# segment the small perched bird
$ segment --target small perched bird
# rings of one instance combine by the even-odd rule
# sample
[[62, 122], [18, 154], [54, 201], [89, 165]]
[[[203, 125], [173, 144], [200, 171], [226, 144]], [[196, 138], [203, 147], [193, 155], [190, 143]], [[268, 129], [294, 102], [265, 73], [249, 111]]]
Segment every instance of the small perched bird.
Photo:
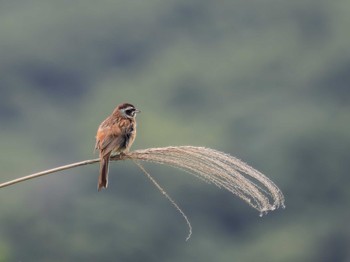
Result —
[[108, 182], [108, 178], [109, 162], [111, 154], [121, 154], [128, 151], [135, 139], [136, 135], [136, 114], [141, 111], [137, 109], [132, 105], [128, 103], [122, 103], [116, 107], [112, 114], [105, 119], [100, 125], [97, 131], [96, 138], [96, 142], [95, 149], [99, 149], [100, 165], [100, 172], [98, 182], [98, 192], [103, 188], [107, 188]]

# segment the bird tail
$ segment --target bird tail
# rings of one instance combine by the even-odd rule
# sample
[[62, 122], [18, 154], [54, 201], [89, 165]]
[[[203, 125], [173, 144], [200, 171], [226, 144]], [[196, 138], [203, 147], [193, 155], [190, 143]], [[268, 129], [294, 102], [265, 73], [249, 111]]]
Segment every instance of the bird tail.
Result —
[[99, 191], [103, 188], [107, 188], [108, 184], [108, 180], [109, 164], [109, 159], [110, 155], [108, 154], [107, 156], [103, 156], [101, 159], [100, 164], [100, 173], [98, 181], [98, 191]]

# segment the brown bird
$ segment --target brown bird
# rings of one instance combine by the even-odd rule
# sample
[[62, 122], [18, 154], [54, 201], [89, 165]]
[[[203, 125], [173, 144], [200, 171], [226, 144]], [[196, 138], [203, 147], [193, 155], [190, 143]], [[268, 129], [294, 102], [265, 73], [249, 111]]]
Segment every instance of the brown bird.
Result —
[[100, 125], [97, 131], [96, 138], [96, 142], [95, 149], [99, 149], [100, 165], [100, 172], [98, 182], [98, 192], [103, 188], [107, 188], [108, 182], [108, 178], [109, 162], [111, 154], [121, 154], [128, 151], [135, 139], [136, 135], [136, 113], [141, 112], [132, 105], [128, 103], [122, 103], [116, 107], [112, 114], [105, 119]]

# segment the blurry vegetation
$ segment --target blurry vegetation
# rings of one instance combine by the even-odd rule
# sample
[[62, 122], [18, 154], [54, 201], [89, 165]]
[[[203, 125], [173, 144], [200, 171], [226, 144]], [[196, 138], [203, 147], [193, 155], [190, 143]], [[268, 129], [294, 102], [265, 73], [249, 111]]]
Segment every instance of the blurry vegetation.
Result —
[[350, 109], [350, 36], [348, 32], [350, 21], [350, 2], [342, 0], [330, 1], [253, 1], [150, 0], [146, 1], [33, 1], [5, 0], [0, 2], [0, 161], [2, 181], [63, 164], [91, 158], [96, 128], [120, 101], [130, 101], [143, 111], [138, 118], [138, 134], [134, 148], [176, 145], [198, 145], [219, 149], [244, 160], [271, 178], [285, 192], [287, 209], [263, 217], [230, 194], [170, 168], [145, 165], [148, 169], [185, 211], [193, 224], [193, 235], [189, 243], [182, 239], [187, 229], [181, 218], [132, 163], [118, 163], [111, 166], [111, 181], [108, 190], [98, 194], [96, 189], [98, 166], [92, 166], [70, 171], [76, 174], [52, 176], [0, 190], [0, 261], [287, 261], [350, 261], [350, 233], [348, 229], [350, 197], [349, 189]]

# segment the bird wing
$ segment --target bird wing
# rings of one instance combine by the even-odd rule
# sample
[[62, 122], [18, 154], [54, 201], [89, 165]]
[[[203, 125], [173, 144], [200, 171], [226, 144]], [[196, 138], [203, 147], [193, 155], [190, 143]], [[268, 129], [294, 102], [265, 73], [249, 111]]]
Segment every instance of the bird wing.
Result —
[[105, 127], [101, 128], [98, 130], [96, 138], [97, 138], [96, 143], [96, 149], [99, 149], [100, 151], [101, 156], [105, 156], [112, 152], [113, 151], [118, 151], [119, 147], [124, 144], [125, 137], [124, 136], [121, 130], [118, 126], [119, 125], [114, 125], [110, 127]]

